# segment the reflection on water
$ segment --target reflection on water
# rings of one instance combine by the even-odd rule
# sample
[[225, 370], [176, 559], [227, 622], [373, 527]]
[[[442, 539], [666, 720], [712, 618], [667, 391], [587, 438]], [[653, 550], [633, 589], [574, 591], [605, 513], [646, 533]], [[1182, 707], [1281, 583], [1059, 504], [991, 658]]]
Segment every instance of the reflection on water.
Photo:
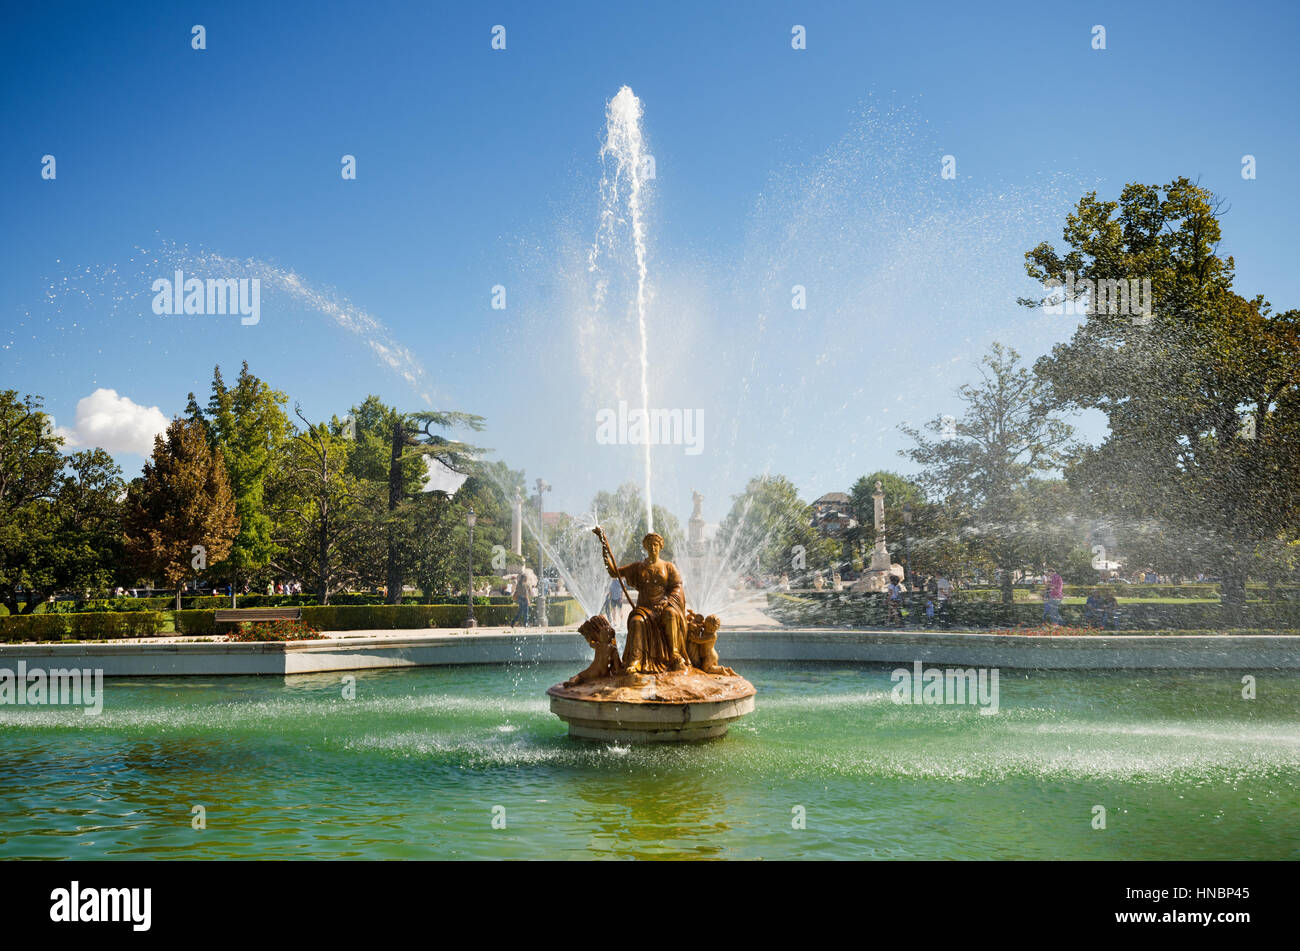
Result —
[[[1003, 672], [1000, 713], [982, 717], [974, 707], [895, 705], [888, 667], [838, 664], [750, 664], [744, 671], [759, 689], [758, 709], [721, 741], [692, 746], [632, 747], [576, 742], [547, 710], [543, 689], [571, 671], [550, 665], [358, 672], [355, 701], [343, 700], [341, 674], [294, 677], [109, 681], [102, 717], [84, 717], [78, 709], [0, 707], [0, 857], [399, 857], [844, 858], [859, 857], [1298, 858], [1300, 847], [1300, 676], [1279, 673], [1262, 676], [1258, 700], [1242, 701], [1238, 676], [1228, 672], [1149, 673]], [[1091, 829], [1092, 806], [1107, 807], [1108, 829]], [[206, 810], [206, 829], [191, 828], [195, 805]], [[802, 812], [807, 827], [794, 829], [791, 816]]]

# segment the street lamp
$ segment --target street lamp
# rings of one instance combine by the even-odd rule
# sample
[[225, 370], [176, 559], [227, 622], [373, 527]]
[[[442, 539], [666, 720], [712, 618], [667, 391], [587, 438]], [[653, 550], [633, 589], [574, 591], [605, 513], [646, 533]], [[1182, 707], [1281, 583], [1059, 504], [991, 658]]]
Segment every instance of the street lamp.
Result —
[[547, 583], [545, 573], [545, 560], [544, 543], [545, 537], [543, 492], [551, 490], [551, 485], [539, 477], [535, 483], [538, 495], [539, 517], [538, 533], [539, 547], [539, 626], [548, 627], [547, 608]]
[[472, 507], [468, 510], [467, 523], [469, 536], [468, 555], [468, 577], [467, 600], [468, 613], [467, 628], [475, 628], [477, 624], [474, 614], [473, 595], [473, 530], [476, 523], [476, 515]]

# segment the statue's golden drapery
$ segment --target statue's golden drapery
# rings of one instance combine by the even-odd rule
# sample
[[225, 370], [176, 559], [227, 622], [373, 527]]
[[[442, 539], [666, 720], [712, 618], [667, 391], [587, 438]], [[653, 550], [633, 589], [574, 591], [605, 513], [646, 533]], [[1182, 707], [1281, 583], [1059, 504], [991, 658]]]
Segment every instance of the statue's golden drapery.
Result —
[[611, 577], [620, 577], [637, 592], [636, 605], [628, 620], [628, 631], [623, 657], [624, 666], [629, 673], [657, 673], [688, 669], [690, 665], [687, 647], [687, 622], [684, 590], [681, 576], [675, 565], [658, 557], [664, 541], [658, 534], [651, 533], [642, 541], [648, 557], [644, 560], [617, 569], [607, 555], [607, 569]]

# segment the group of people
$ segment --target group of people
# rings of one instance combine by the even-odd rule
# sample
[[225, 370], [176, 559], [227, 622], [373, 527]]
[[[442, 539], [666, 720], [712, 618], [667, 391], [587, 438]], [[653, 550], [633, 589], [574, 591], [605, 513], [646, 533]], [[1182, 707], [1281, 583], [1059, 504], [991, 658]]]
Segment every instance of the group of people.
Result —
[[1089, 626], [1097, 626], [1107, 628], [1117, 628], [1119, 611], [1118, 601], [1112, 591], [1104, 591], [1100, 589], [1093, 589], [1085, 602], [1085, 623]]
[[[923, 599], [923, 608], [927, 623], [933, 624], [945, 620], [948, 616], [948, 607], [953, 591], [953, 584], [945, 575], [922, 577], [913, 581], [912, 591]], [[903, 625], [903, 595], [907, 590], [898, 576], [890, 574], [885, 590], [889, 624]]]
[[[1084, 604], [1084, 617], [1086, 626], [1093, 626], [1113, 628], [1118, 626], [1119, 608], [1117, 599], [1113, 591], [1094, 588], [1090, 593]], [[1057, 570], [1048, 569], [1045, 578], [1044, 603], [1044, 620], [1058, 626], [1064, 626], [1059, 610], [1064, 598], [1064, 580]]]

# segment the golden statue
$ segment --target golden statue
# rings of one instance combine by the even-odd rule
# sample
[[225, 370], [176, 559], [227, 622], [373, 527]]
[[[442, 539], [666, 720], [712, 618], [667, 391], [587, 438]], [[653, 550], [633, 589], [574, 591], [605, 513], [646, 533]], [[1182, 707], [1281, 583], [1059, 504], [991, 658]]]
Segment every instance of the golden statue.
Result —
[[601, 527], [592, 529], [601, 541], [607, 574], [616, 579], [630, 602], [629, 584], [638, 594], [629, 621], [624, 651], [620, 659], [614, 629], [603, 615], [592, 616], [578, 630], [596, 654], [590, 666], [576, 676], [547, 690], [552, 712], [568, 723], [571, 737], [634, 743], [699, 741], [724, 736], [730, 723], [754, 709], [755, 687], [719, 662], [715, 646], [720, 625], [718, 616], [687, 612], [682, 579], [675, 565], [659, 557], [664, 543], [662, 537], [652, 532], [644, 537], [645, 560], [619, 568]]
[[681, 576], [675, 565], [659, 558], [664, 542], [662, 536], [652, 532], [643, 537], [642, 545], [647, 554], [646, 559], [620, 568], [615, 562], [603, 533], [597, 529], [602, 545], [607, 571], [612, 578], [618, 578], [638, 591], [635, 606], [628, 620], [628, 632], [622, 661], [628, 674], [649, 674], [690, 669], [691, 665], [687, 649], [685, 596]]

